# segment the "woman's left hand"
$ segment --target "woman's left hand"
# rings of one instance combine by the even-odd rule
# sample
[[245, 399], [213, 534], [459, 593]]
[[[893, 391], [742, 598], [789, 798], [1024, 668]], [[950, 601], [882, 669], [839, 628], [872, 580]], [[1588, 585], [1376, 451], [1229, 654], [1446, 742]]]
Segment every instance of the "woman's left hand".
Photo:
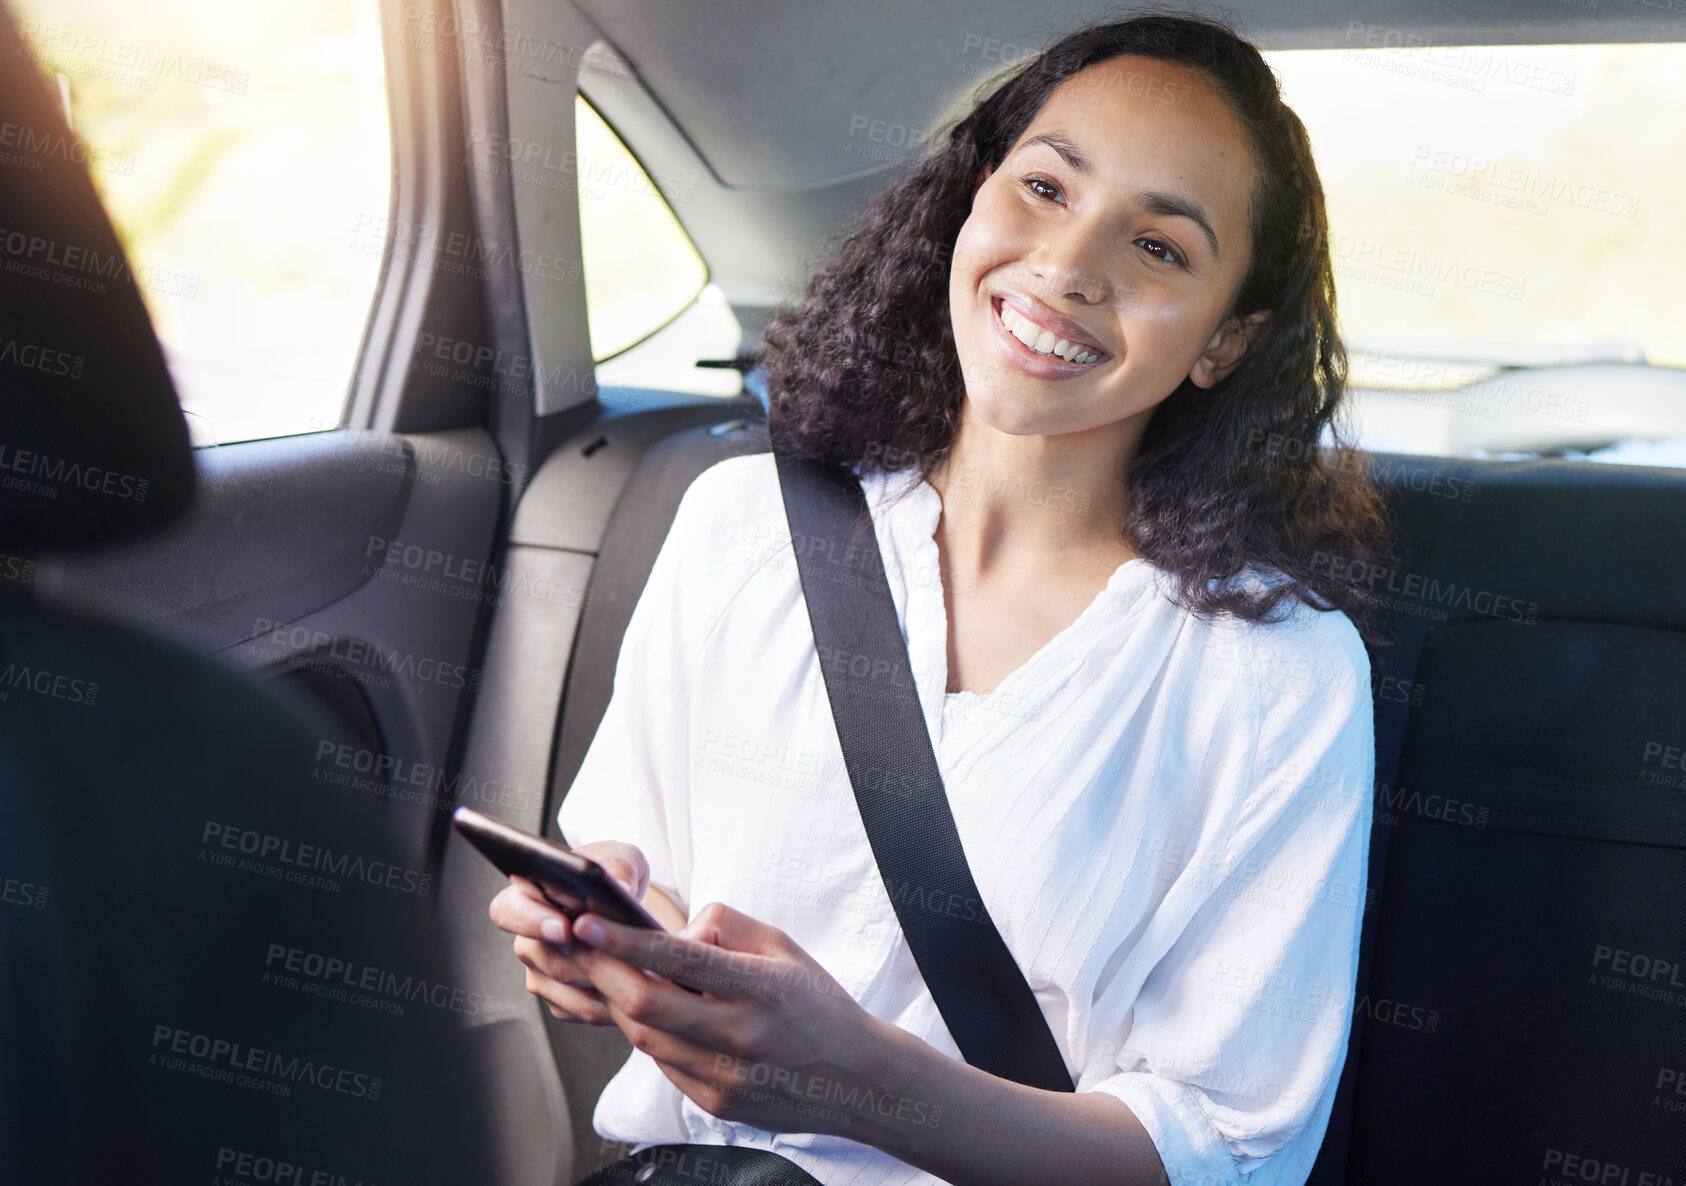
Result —
[[575, 926], [575, 955], [633, 1046], [653, 1058], [666, 1076], [694, 1103], [716, 1117], [776, 1132], [815, 1132], [867, 1140], [874, 1129], [935, 1124], [930, 1105], [897, 1099], [881, 1079], [900, 1031], [868, 1014], [813, 958], [781, 931], [716, 902], [705, 907], [677, 934], [654, 933], [584, 914]]

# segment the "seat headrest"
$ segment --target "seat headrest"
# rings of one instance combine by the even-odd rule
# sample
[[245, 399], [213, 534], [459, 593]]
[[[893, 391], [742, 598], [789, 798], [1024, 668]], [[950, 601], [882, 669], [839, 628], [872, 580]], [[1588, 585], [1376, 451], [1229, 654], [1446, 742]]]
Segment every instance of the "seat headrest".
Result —
[[0, 120], [15, 129], [0, 185], [0, 550], [26, 555], [115, 542], [151, 532], [184, 512], [193, 490], [193, 463], [188, 433], [164, 359], [130, 267], [52, 88], [29, 56], [11, 13], [0, 10], [0, 105]]

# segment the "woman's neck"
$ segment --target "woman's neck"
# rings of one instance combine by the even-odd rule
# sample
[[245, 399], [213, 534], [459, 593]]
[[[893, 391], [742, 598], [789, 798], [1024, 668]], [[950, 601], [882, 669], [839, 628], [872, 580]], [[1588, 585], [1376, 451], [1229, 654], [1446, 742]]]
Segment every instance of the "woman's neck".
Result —
[[1128, 490], [1123, 477], [1137, 449], [1143, 425], [1113, 424], [1095, 432], [1045, 436], [1015, 436], [964, 417], [952, 449], [928, 479], [944, 503], [938, 538], [959, 575], [979, 578], [1005, 567], [1016, 569], [1045, 564], [1064, 569], [1085, 561], [1110, 570], [1134, 555], [1122, 541], [1121, 530], [1128, 516]]

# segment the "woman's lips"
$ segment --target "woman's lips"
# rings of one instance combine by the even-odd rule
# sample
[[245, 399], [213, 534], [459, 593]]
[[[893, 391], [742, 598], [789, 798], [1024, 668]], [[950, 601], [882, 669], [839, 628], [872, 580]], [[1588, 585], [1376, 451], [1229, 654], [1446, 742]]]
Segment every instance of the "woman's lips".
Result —
[[[1037, 378], [1058, 379], [1074, 377], [1092, 370], [1106, 362], [1111, 357], [1086, 335], [1065, 338], [1069, 345], [1076, 344], [1089, 355], [1098, 355], [1093, 361], [1081, 362], [1071, 361], [1056, 354], [1042, 352], [1028, 345], [1009, 329], [1003, 319], [1003, 305], [1016, 315], [1045, 328], [1045, 335], [1055, 335], [1055, 341], [1049, 344], [1058, 346], [1060, 321], [1038, 309], [1025, 310], [1009, 302], [1003, 295], [995, 295], [990, 301], [992, 320], [998, 348], [1019, 369]], [[1075, 357], [1085, 357], [1082, 352]]]

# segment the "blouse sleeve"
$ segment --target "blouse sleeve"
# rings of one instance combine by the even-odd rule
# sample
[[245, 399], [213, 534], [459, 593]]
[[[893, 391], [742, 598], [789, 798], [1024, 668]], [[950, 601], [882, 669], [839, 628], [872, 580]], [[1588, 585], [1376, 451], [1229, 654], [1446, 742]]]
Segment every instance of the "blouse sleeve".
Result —
[[692, 855], [688, 807], [689, 721], [697, 655], [706, 630], [711, 578], [718, 581], [720, 566], [708, 563], [716, 474], [705, 472], [686, 491], [629, 622], [617, 659], [610, 701], [580, 768], [557, 814], [558, 825], [572, 847], [601, 840], [620, 841], [638, 846], [649, 863], [650, 881], [689, 914]]
[[1151, 1135], [1172, 1186], [1232, 1184], [1303, 1186], [1318, 1151], [1330, 1115], [1351, 1025], [1367, 867], [1374, 743], [1368, 660], [1351, 622], [1331, 613], [1312, 632], [1319, 668], [1337, 676], [1285, 694], [1260, 687], [1261, 723], [1253, 768], [1245, 784], [1234, 788], [1239, 804], [1222, 858], [1203, 869], [1189, 863], [1179, 874], [1202, 888], [1187, 925], [1146, 978], [1123, 1033], [1115, 1036], [1103, 1066], [1087, 1068], [1079, 1089], [1104, 1091], [1123, 1101]]

